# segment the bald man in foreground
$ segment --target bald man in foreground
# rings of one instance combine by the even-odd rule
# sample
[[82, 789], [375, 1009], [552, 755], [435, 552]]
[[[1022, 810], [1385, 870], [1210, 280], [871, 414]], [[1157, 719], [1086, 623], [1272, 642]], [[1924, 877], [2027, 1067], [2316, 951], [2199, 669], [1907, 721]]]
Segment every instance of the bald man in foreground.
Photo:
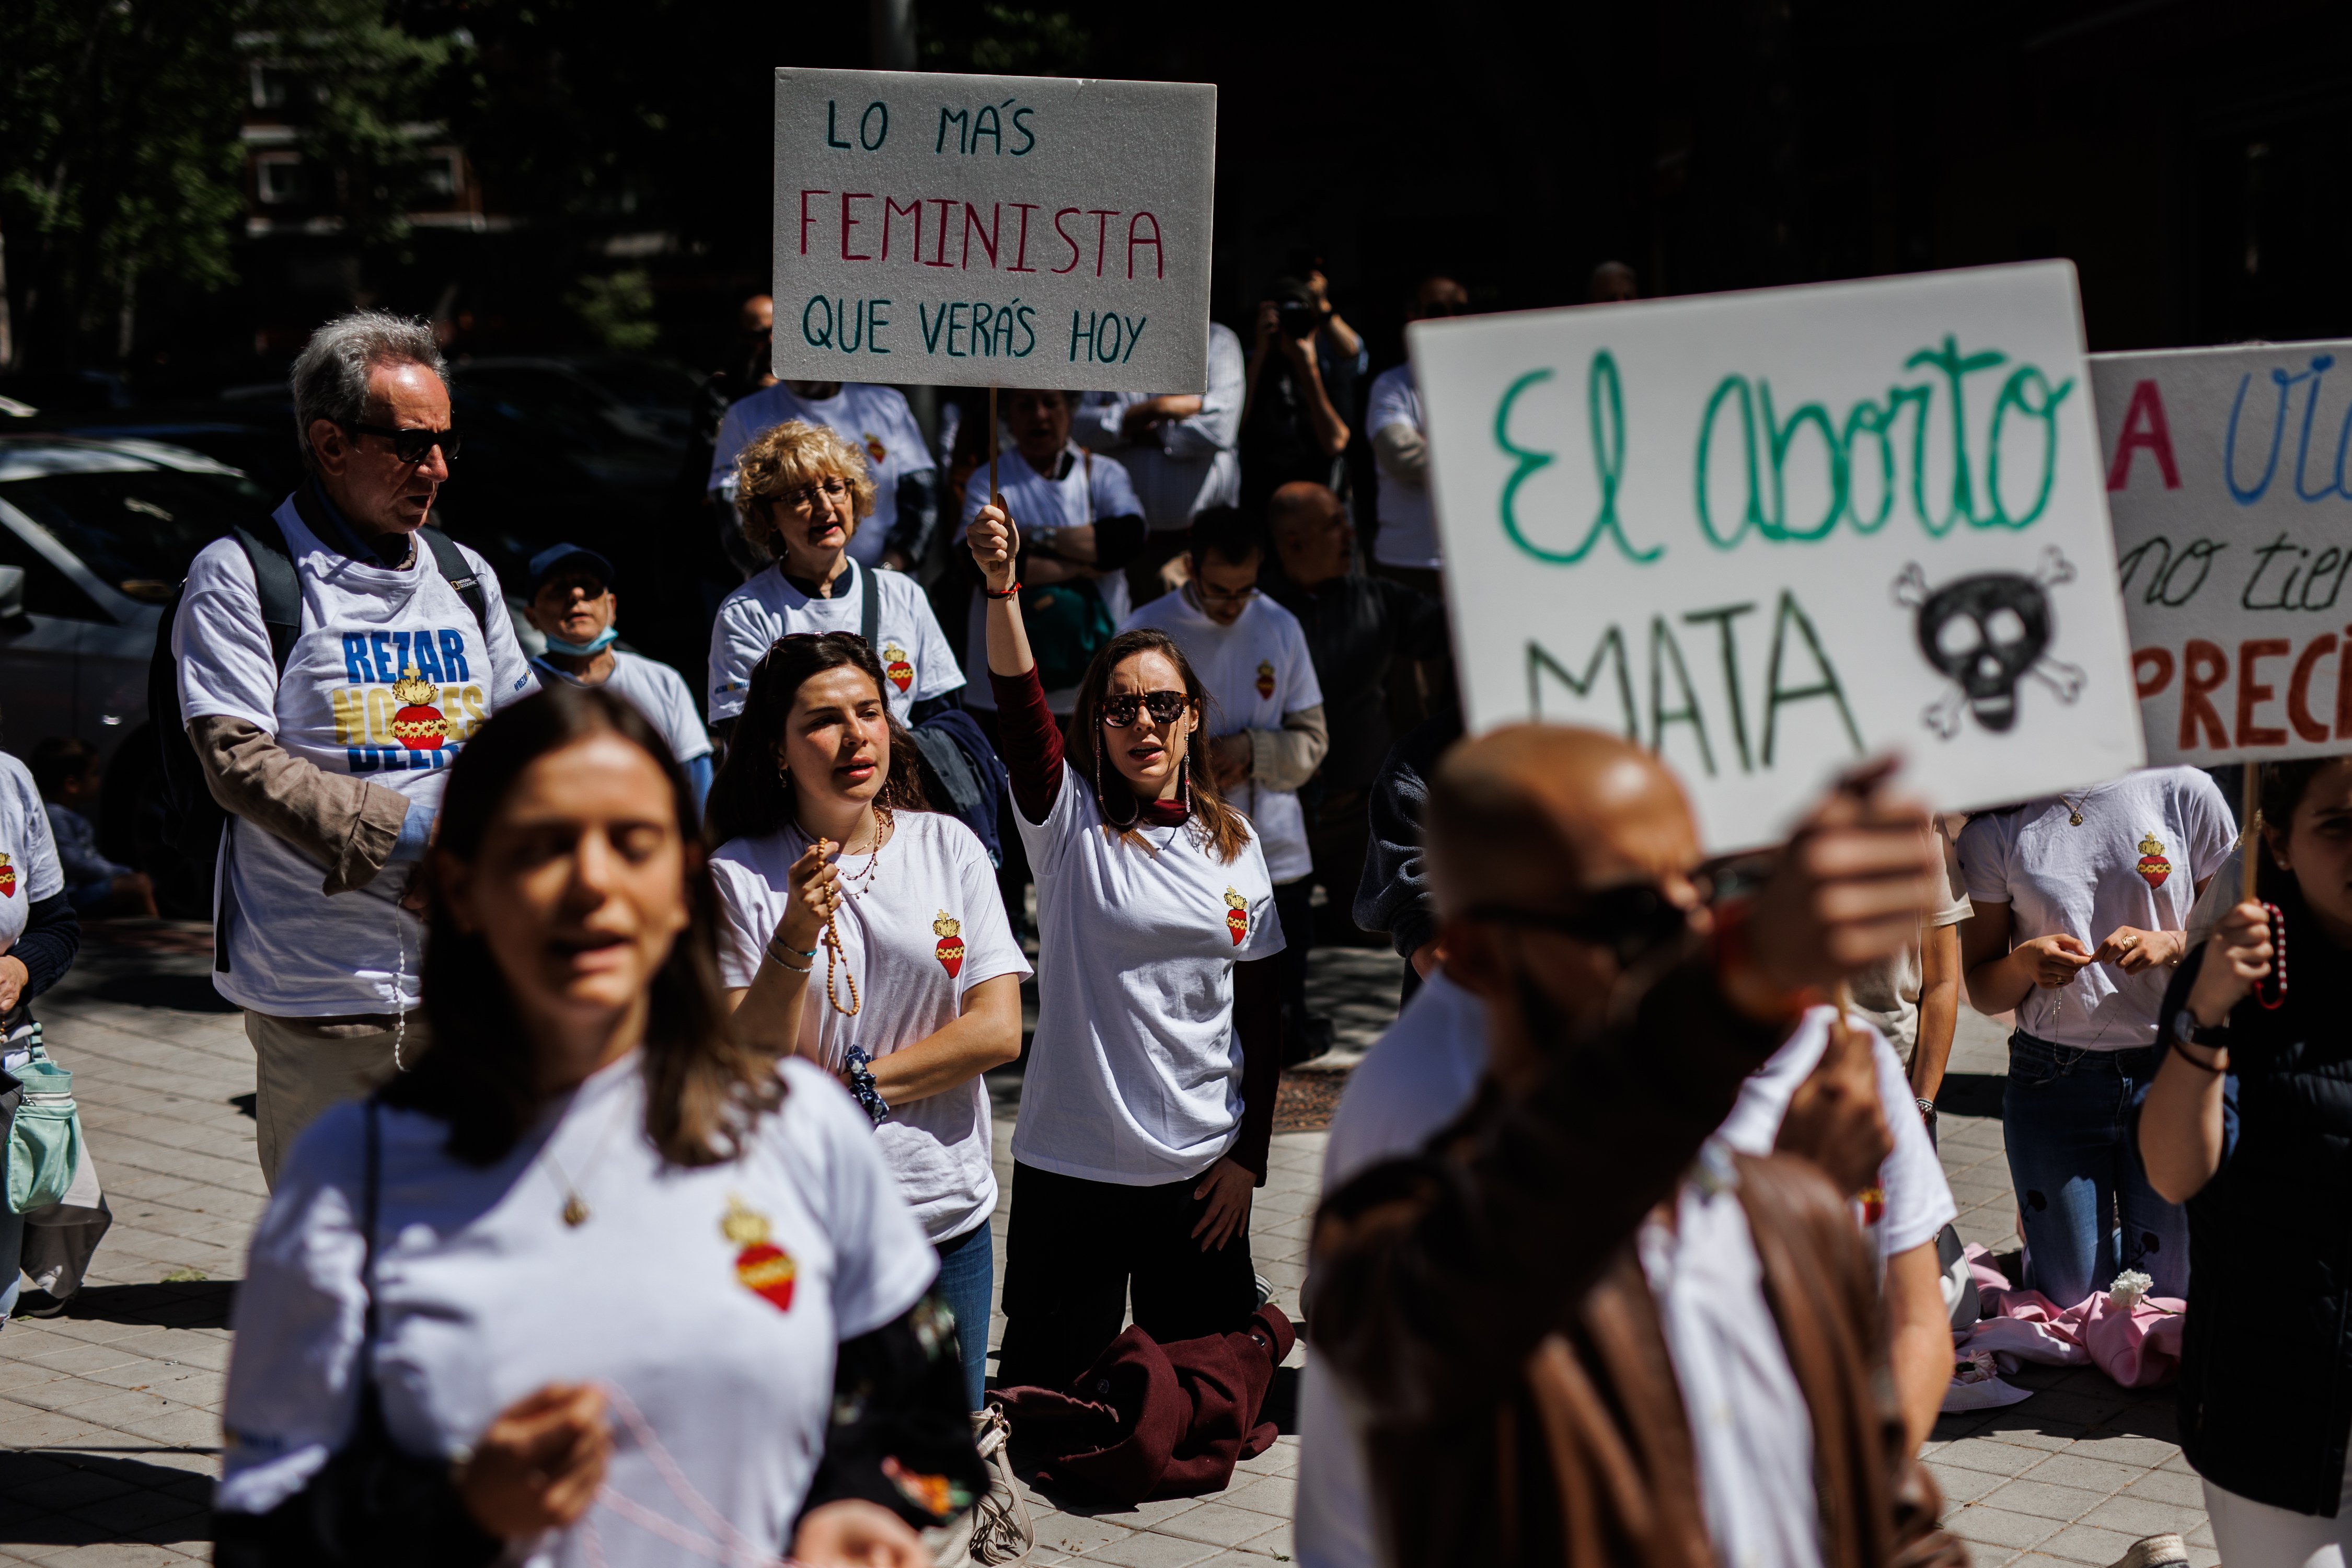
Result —
[[[1475, 1104], [1418, 1155], [1374, 1164], [1328, 1198], [1318, 1221], [1309, 1317], [1320, 1372], [1336, 1376], [1370, 1468], [1381, 1560], [1398, 1564], [1512, 1562], [1795, 1568], [1932, 1562], [1951, 1552], [1890, 1399], [1876, 1273], [1841, 1195], [1866, 1184], [1888, 1147], [1864, 1037], [1838, 1030], [1789, 1110], [1780, 1139], [1817, 1160], [1738, 1155], [1708, 1136], [1819, 989], [1908, 941], [1936, 868], [1919, 847], [1920, 811], [1885, 797], [1882, 770], [1853, 778], [1817, 806], [1751, 899], [1706, 907], [1693, 876], [1700, 850], [1686, 803], [1671, 774], [1639, 749], [1591, 731], [1529, 725], [1458, 746], [1433, 778], [1426, 826], [1449, 984], [1483, 1005], [1489, 1055]], [[1298, 1550], [1307, 1564], [1330, 1557], [1328, 1521], [1312, 1519], [1303, 1477]], [[1398, 1117], [1461, 1089], [1433, 1081], [1398, 1086]]]

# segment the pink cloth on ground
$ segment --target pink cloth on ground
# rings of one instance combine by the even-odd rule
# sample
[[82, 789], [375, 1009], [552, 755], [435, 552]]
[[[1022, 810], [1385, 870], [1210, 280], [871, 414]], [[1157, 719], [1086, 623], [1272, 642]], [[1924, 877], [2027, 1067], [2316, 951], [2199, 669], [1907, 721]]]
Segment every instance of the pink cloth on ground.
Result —
[[2186, 1303], [2177, 1299], [2145, 1297], [2126, 1311], [2118, 1310], [2104, 1290], [2063, 1310], [2041, 1292], [2011, 1288], [2006, 1277], [1990, 1265], [1986, 1249], [1971, 1245], [1966, 1255], [1987, 1316], [1956, 1343], [1956, 1354], [1964, 1359], [1972, 1351], [1991, 1351], [2008, 1371], [2010, 1360], [2063, 1365], [2094, 1364], [2122, 1387], [2153, 1387], [2172, 1381], [2179, 1365]]

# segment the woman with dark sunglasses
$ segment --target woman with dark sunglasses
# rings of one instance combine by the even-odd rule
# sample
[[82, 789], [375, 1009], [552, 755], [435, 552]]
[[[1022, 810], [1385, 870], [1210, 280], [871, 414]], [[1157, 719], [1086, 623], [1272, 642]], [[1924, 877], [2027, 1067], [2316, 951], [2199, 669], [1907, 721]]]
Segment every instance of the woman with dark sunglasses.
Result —
[[709, 799], [709, 836], [720, 843], [710, 862], [724, 921], [719, 966], [741, 1034], [782, 1058], [805, 1057], [839, 1079], [864, 1104], [882, 1152], [941, 1261], [938, 1290], [956, 1318], [971, 1408], [982, 1406], [993, 1268], [990, 1219], [996, 1206], [989, 1098], [981, 1075], [1021, 1054], [1021, 983], [1030, 969], [1013, 934], [982, 842], [957, 818], [925, 809], [913, 739], [887, 712], [882, 667], [861, 637], [839, 632], [780, 638], [754, 669], [734, 742]]
[[1037, 673], [1017, 601], [1018, 531], [1000, 505], [979, 511], [967, 534], [986, 593], [989, 668], [1020, 833], [1038, 885], [1040, 1008], [1013, 1148], [1015, 1204], [1008, 1235], [1000, 1384], [1067, 1386], [1119, 1332], [1130, 1289], [1135, 1323], [1163, 1342], [1239, 1330], [1258, 1305], [1246, 1228], [1254, 1188], [1265, 1180], [1279, 1065], [1278, 983], [1272, 961], [1284, 945], [1264, 856], [1250, 824], [1218, 795], [1208, 758], [1205, 691], [1175, 643], [1156, 630], [1121, 634], [1097, 655], [1079, 687], [1066, 751]]

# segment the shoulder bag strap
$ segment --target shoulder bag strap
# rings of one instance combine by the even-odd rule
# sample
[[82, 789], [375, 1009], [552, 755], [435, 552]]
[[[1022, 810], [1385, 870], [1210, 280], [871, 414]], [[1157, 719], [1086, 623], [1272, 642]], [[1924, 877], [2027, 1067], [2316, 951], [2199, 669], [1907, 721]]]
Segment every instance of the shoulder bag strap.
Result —
[[879, 591], [875, 570], [857, 563], [855, 567], [860, 579], [861, 606], [860, 614], [861, 636], [879, 658], [878, 628], [879, 608]]
[[440, 573], [468, 606], [487, 641], [490, 625], [486, 595], [478, 577], [456, 542], [439, 530], [427, 527], [420, 531], [432, 553]]
[[257, 523], [236, 526], [231, 531], [248, 558], [255, 576], [261, 617], [270, 643], [275, 666], [281, 678], [300, 631], [301, 595], [299, 576], [281, 530], [273, 517], [261, 519]]

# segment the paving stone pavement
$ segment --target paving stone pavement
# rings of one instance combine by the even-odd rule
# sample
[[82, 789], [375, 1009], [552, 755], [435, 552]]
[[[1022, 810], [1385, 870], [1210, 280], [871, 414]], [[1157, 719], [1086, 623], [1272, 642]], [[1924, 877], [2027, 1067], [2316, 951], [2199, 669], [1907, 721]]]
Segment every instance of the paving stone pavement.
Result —
[[[252, 1059], [236, 1017], [211, 996], [203, 933], [168, 927], [94, 932], [75, 972], [41, 1006], [51, 1047], [69, 1069], [117, 1218], [85, 1289], [62, 1318], [12, 1322], [0, 1336], [0, 1561], [107, 1568], [206, 1560], [204, 1509], [217, 1460], [229, 1300], [265, 1192], [253, 1159]], [[2040, 1369], [2018, 1376], [2036, 1395], [2011, 1409], [1939, 1422], [1927, 1456], [1979, 1568], [2014, 1563], [2108, 1564], [2137, 1536], [2172, 1529], [2191, 1540], [2194, 1568], [2215, 1563], [2198, 1484], [2173, 1446], [2170, 1396], [2124, 1393], [2095, 1372]], [[1288, 1560], [1297, 1438], [1286, 1435], [1215, 1497], [1106, 1510], [1032, 1491], [1042, 1565], [1077, 1562], [1130, 1568], [1235, 1568]], [[1998, 1121], [2001, 1034], [1969, 1015], [1947, 1092], [1942, 1147], [1967, 1237], [2000, 1251], [2014, 1246], [2014, 1215]], [[1295, 1315], [1324, 1135], [1280, 1133], [1253, 1217], [1254, 1255], [1284, 1309]], [[1400, 971], [1385, 952], [1322, 951], [1312, 982], [1318, 1005], [1340, 1018], [1339, 1062], [1365, 1047], [1392, 1006]], [[1019, 1076], [995, 1076], [999, 1175], [1009, 1175], [1009, 1141]], [[993, 1221], [1001, 1268], [1004, 1209]]]

